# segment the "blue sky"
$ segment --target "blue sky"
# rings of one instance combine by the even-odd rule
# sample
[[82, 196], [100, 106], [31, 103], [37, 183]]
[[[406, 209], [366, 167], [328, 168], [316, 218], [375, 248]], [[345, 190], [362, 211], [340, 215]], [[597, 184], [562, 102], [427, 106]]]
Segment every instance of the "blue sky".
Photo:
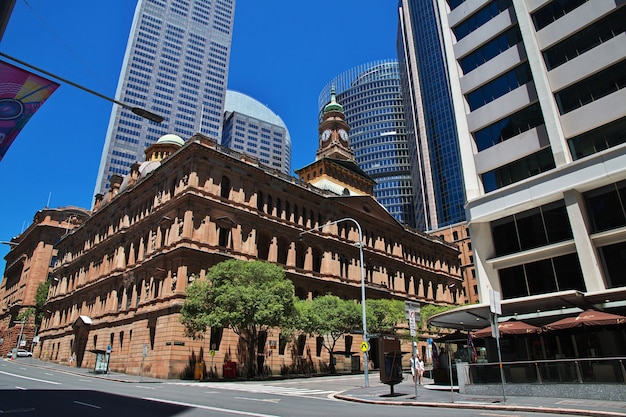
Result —
[[[242, 92], [262, 102], [282, 118], [290, 132], [292, 140], [292, 170], [303, 167], [314, 160], [317, 146], [317, 99], [322, 88], [336, 76], [353, 67], [375, 60], [396, 58], [397, 0], [237, 0], [228, 88]], [[26, 125], [0, 163], [0, 241], [8, 240], [19, 234], [31, 224], [34, 214], [44, 207], [78, 206], [90, 209], [93, 202], [93, 193], [103, 145], [111, 111], [112, 103], [63, 83]], [[2, 52], [110, 97], [114, 97], [136, 2], [132, 0], [18, 0], [0, 45]], [[0, 244], [0, 271], [4, 271], [4, 257], [10, 248]]]

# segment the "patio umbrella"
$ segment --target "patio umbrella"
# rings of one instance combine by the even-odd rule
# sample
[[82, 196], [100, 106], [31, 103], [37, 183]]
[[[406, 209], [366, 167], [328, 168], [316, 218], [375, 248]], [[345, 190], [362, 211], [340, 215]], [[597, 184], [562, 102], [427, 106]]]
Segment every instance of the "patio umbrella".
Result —
[[[512, 319], [498, 324], [498, 328], [501, 335], [517, 335], [539, 333], [540, 328], [521, 321], [516, 320]], [[491, 336], [491, 326], [489, 326], [473, 333], [474, 338], [483, 338]]]
[[579, 314], [578, 316], [565, 318], [544, 326], [544, 330], [559, 330], [579, 327], [600, 326], [613, 325], [626, 324], [626, 317], [609, 313], [589, 309]]

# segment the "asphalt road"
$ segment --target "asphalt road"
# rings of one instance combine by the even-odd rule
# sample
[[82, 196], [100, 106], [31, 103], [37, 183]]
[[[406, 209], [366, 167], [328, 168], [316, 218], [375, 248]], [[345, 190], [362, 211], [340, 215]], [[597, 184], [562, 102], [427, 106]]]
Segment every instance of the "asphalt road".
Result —
[[552, 414], [457, 409], [408, 407], [387, 405], [354, 403], [335, 399], [332, 395], [363, 385], [363, 376], [358, 375], [274, 381], [238, 382], [201, 382], [170, 380], [158, 382], [124, 382], [76, 374], [60, 369], [53, 369], [30, 366], [24, 361], [4, 361], [0, 362], [0, 415], [8, 414], [12, 417], [47, 417], [100, 416], [113, 417], [130, 416], [134, 417], [201, 416], [303, 417], [332, 416], [378, 417], [382, 416], [413, 417], [417, 415], [440, 416], [522, 417], [527, 416], [551, 416]]

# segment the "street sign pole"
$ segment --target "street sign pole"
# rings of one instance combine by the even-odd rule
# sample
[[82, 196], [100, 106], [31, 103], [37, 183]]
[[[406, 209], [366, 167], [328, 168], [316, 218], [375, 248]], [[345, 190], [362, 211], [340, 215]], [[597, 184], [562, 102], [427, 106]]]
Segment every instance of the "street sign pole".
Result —
[[[412, 352], [412, 356], [411, 361], [413, 364], [412, 376], [414, 371], [417, 374], [418, 370], [416, 359], [417, 353], [417, 348], [415, 340], [416, 333], [416, 320], [419, 320], [420, 314], [420, 307], [419, 303], [409, 301], [405, 301], [405, 310], [407, 314], [409, 321], [409, 326], [411, 338]], [[417, 400], [418, 396], [418, 392], [417, 383], [419, 377], [414, 378], [414, 383], [415, 399]]]
[[501, 305], [500, 293], [496, 291], [489, 289], [490, 301], [490, 314], [492, 330], [492, 336], [494, 336], [496, 340], [500, 374], [501, 378], [502, 391], [503, 395], [503, 401], [506, 405], [505, 383], [505, 379], [503, 369], [501, 353], [500, 340], [500, 335], [498, 321], [498, 316], [502, 314]]

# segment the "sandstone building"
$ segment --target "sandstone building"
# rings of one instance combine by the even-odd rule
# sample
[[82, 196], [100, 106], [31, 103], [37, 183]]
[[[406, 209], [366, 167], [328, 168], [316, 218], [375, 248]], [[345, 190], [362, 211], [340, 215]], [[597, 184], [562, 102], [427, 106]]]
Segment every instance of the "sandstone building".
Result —
[[37, 212], [33, 218], [33, 222], [23, 233], [7, 242], [2, 242], [11, 246], [10, 252], [5, 256], [6, 266], [0, 286], [0, 357], [6, 357], [7, 353], [18, 346], [18, 341], [24, 345], [20, 347], [27, 350], [33, 349], [33, 339], [37, 331], [36, 325], [35, 314], [30, 314], [27, 318], [23, 315], [36, 307], [36, 295], [38, 287], [47, 280], [50, 266], [54, 262], [56, 255], [55, 243], [62, 236], [81, 224], [89, 215], [88, 211], [74, 207], [67, 207], [56, 209], [45, 208]]
[[[175, 135], [166, 135], [146, 150], [146, 162], [134, 164], [127, 178], [113, 176], [107, 195], [98, 195], [91, 216], [78, 228], [63, 236], [56, 246], [58, 252], [44, 318], [40, 333], [42, 341], [34, 354], [43, 359], [66, 363], [72, 354], [76, 366], [95, 367], [98, 353], [110, 351], [109, 370], [158, 377], [180, 377], [196, 359], [203, 359], [209, 372], [222, 376], [224, 362], [239, 360], [238, 338], [227, 329], [212, 329], [203, 341], [185, 338], [179, 318], [187, 286], [212, 266], [226, 259], [265, 260], [282, 266], [295, 288], [296, 296], [305, 299], [329, 293], [345, 298], [360, 300], [361, 278], [357, 227], [349, 222], [340, 222], [300, 236], [304, 232], [347, 217], [355, 220], [362, 227], [366, 297], [406, 299], [428, 303], [451, 304], [458, 298], [451, 289], [462, 287], [457, 246], [401, 225], [372, 197], [373, 182], [353, 162], [342, 106], [332, 101], [320, 126], [320, 148], [315, 162], [299, 171], [304, 178], [296, 179], [261, 164], [255, 159], [224, 147], [199, 133], [185, 142]], [[319, 370], [328, 359], [314, 338], [301, 337], [292, 342], [275, 330], [258, 347], [258, 359], [274, 374], [306, 362]], [[337, 369], [362, 369], [359, 334], [346, 336], [337, 349], [346, 354], [337, 356]]]

